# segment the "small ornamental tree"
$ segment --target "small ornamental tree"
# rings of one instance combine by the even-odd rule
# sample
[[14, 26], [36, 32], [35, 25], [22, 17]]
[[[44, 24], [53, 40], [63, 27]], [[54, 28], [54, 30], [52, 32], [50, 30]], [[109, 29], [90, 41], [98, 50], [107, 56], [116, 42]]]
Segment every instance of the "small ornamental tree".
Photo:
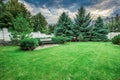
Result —
[[95, 41], [104, 41], [108, 40], [107, 37], [108, 31], [109, 30], [105, 28], [103, 21], [101, 17], [98, 17], [94, 26], [91, 34], [92, 36], [92, 40]]
[[20, 41], [24, 39], [29, 36], [29, 35], [32, 30], [32, 27], [31, 29], [30, 24], [27, 20], [23, 15], [24, 14], [19, 14], [18, 17], [17, 15], [15, 19], [13, 19], [13, 23], [14, 29], [12, 30], [12, 34], [11, 39], [14, 41], [18, 41], [19, 44], [19, 40]]
[[59, 18], [59, 19], [56, 26], [54, 32], [56, 37], [57, 36], [61, 36], [70, 38], [74, 36], [73, 32], [72, 28], [73, 30], [73, 24], [71, 20], [68, 15], [67, 15], [64, 11]]

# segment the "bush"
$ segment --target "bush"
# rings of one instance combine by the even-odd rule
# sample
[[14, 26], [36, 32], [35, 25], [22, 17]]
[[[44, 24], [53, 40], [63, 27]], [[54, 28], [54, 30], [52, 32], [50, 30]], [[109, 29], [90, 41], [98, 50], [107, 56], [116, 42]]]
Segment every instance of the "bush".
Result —
[[40, 38], [34, 38], [38, 40], [38, 44], [41, 45], [42, 45]]
[[54, 43], [59, 44], [64, 44], [68, 39], [68, 38], [60, 36], [56, 36], [58, 37], [53, 37], [52, 40]]
[[78, 34], [80, 35], [76, 38], [80, 41], [83, 41], [84, 39], [83, 35], [82, 34]]
[[115, 44], [120, 45], [120, 35], [115, 36], [112, 40], [112, 43]]
[[38, 45], [38, 40], [37, 39], [29, 38], [27, 39], [25, 39], [21, 41], [20, 46], [21, 50], [34, 50], [39, 44]]

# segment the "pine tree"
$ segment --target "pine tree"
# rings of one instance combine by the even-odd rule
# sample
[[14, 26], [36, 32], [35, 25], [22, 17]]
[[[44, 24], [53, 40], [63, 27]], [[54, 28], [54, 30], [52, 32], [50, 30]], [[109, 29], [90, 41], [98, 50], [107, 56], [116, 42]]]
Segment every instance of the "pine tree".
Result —
[[56, 37], [57, 36], [61, 36], [70, 38], [73, 37], [73, 33], [72, 28], [73, 30], [73, 24], [71, 20], [68, 15], [64, 12], [63, 12], [59, 18], [59, 19], [56, 26], [54, 32]]
[[81, 36], [82, 38], [82, 40], [87, 41], [89, 40], [89, 36], [90, 28], [92, 27], [89, 26], [91, 21], [90, 13], [87, 14], [85, 8], [84, 7], [80, 7], [82, 8], [78, 9], [78, 12], [76, 16], [75, 21], [74, 33], [76, 37], [77, 37]]
[[33, 27], [35, 32], [39, 31], [43, 33], [45, 33], [47, 24], [48, 24], [44, 16], [40, 13], [38, 13], [38, 14], [32, 17], [31, 20]]
[[107, 39], [108, 29], [105, 28], [103, 21], [101, 17], [98, 17], [94, 26], [91, 34], [92, 36], [92, 41], [106, 41]]

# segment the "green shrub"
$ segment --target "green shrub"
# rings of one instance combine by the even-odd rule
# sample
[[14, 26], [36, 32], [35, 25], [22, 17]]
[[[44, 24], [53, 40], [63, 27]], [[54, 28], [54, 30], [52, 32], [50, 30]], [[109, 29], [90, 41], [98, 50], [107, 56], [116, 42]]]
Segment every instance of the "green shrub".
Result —
[[42, 45], [40, 38], [34, 38], [38, 40], [38, 44], [41, 45]]
[[83, 41], [84, 39], [83, 35], [82, 34], [78, 34], [80, 35], [76, 38], [80, 41]]
[[58, 37], [53, 37], [52, 40], [54, 43], [59, 44], [64, 44], [68, 39], [68, 38], [60, 36], [56, 36]]
[[112, 40], [112, 43], [115, 44], [120, 45], [120, 35], [115, 36]]
[[38, 45], [38, 40], [37, 39], [29, 38], [27, 39], [25, 39], [21, 41], [20, 46], [21, 50], [34, 50], [39, 44]]

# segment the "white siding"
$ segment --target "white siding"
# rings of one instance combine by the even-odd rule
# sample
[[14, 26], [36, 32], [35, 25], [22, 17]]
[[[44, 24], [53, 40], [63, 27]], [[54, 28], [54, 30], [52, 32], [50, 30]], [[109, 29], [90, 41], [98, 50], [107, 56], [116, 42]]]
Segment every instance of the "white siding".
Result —
[[111, 39], [115, 37], [115, 36], [120, 34], [120, 32], [112, 32], [107, 35], [109, 40], [110, 39]]

